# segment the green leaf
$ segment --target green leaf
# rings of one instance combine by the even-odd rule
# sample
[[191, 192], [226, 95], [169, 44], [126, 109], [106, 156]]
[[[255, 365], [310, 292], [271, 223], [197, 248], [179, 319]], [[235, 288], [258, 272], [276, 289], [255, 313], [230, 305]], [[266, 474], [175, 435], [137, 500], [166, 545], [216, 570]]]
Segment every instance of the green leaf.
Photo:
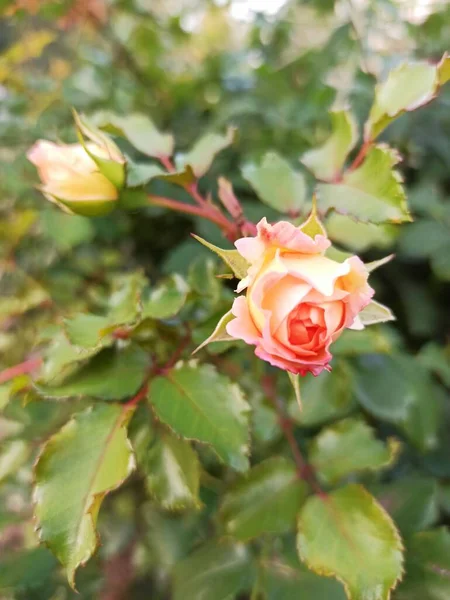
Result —
[[35, 488], [34, 492], [35, 510], [40, 540], [47, 545], [65, 567], [70, 585], [74, 587], [74, 575], [77, 568], [91, 557], [98, 543], [95, 527], [100, 506], [106, 494], [120, 485], [129, 476], [135, 465], [126, 432], [126, 424], [130, 415], [130, 410], [117, 405], [98, 404], [78, 414], [47, 442], [42, 451], [35, 469]]
[[306, 199], [306, 187], [304, 178], [302, 174], [291, 167], [290, 164], [275, 152], [269, 152], [264, 157], [260, 166], [253, 164], [248, 164], [243, 167], [242, 172], [243, 176], [251, 185], [260, 199], [269, 206], [281, 212], [287, 213], [300, 211], [304, 206]]
[[339, 582], [326, 577], [321, 577], [310, 571], [302, 564], [292, 560], [288, 560], [283, 556], [279, 557], [278, 552], [276, 558], [265, 561], [263, 567], [263, 573], [262, 578], [265, 592], [268, 600], [345, 600], [346, 596], [342, 586]]
[[235, 339], [226, 332], [226, 325], [235, 318], [230, 310], [222, 316], [214, 330], [209, 337], [202, 342], [194, 351], [192, 354], [194, 354], [207, 345], [213, 342], [230, 341]]
[[200, 178], [209, 170], [216, 155], [234, 142], [235, 130], [233, 127], [229, 127], [224, 135], [213, 133], [209, 133], [203, 136], [197, 141], [189, 152], [179, 157], [177, 161], [177, 166], [190, 166], [196, 178]]
[[430, 258], [434, 253], [438, 252], [447, 245], [450, 237], [450, 228], [443, 222], [424, 218], [406, 226], [402, 230], [398, 241], [399, 245], [399, 252], [407, 257], [416, 258]]
[[424, 62], [404, 63], [391, 71], [387, 79], [376, 87], [375, 99], [365, 126], [365, 136], [367, 140], [374, 139], [395, 119], [405, 112], [414, 110], [428, 103], [436, 96], [440, 87], [447, 80], [448, 64], [445, 60], [439, 66]]
[[307, 152], [301, 157], [301, 161], [306, 167], [312, 171], [316, 178], [324, 181], [333, 180], [341, 171], [345, 163], [347, 156], [354, 147], [358, 138], [358, 132], [357, 125], [353, 116], [350, 112], [342, 110], [330, 112], [332, 128], [332, 132], [330, 136], [324, 144], [317, 148]]
[[100, 116], [100, 127], [105, 130], [126, 137], [131, 144], [142, 153], [155, 158], [162, 156], [168, 157], [173, 154], [174, 144], [174, 140], [172, 135], [167, 133], [163, 133], [158, 130], [150, 118], [145, 115], [138, 113], [131, 114], [124, 117], [107, 112]]
[[389, 600], [391, 591], [401, 578], [403, 561], [401, 540], [392, 521], [377, 502], [361, 485], [348, 485], [324, 497], [313, 497], [308, 499], [300, 514], [299, 520], [298, 547], [300, 558], [314, 571], [318, 574], [335, 577], [343, 583], [349, 600]]
[[355, 393], [358, 400], [367, 411], [379, 419], [395, 424], [404, 432], [411, 442], [423, 451], [433, 449], [438, 444], [438, 430], [440, 418], [440, 403], [436, 388], [429, 375], [416, 360], [404, 355], [394, 354], [390, 355], [368, 355], [359, 359], [356, 371]]
[[178, 438], [169, 432], [165, 431], [158, 434], [148, 451], [144, 464], [144, 470], [146, 474], [146, 486], [152, 496], [164, 509], [175, 510], [188, 507], [199, 508], [201, 504], [199, 498], [200, 462], [196, 453], [188, 442]]
[[[288, 407], [289, 413], [299, 425], [307, 427], [315, 427], [331, 420], [347, 414], [352, 410], [353, 402], [351, 389], [352, 375], [346, 363], [341, 360], [333, 362], [333, 373], [322, 373], [320, 377], [315, 377], [309, 374], [301, 379], [302, 408], [300, 411], [297, 401], [293, 397]], [[356, 332], [360, 334], [365, 332]]]
[[61, 211], [50, 208], [43, 210], [40, 216], [40, 221], [44, 230], [45, 236], [52, 240], [56, 246], [61, 251], [66, 252], [79, 245], [91, 241], [95, 233], [92, 221], [88, 218], [75, 215], [69, 215]]
[[318, 217], [317, 212], [317, 203], [315, 195], [312, 202], [312, 209], [309, 216], [305, 222], [301, 226], [300, 224], [300, 229], [310, 237], [314, 239], [316, 235], [322, 235], [328, 238], [326, 230], [322, 223]]
[[50, 299], [49, 295], [45, 289], [20, 269], [9, 264], [0, 264], [1, 271], [0, 276], [0, 322], [8, 317], [20, 315], [43, 304]]
[[118, 400], [133, 396], [143, 384], [149, 365], [149, 359], [146, 353], [140, 347], [131, 345], [123, 349], [107, 349], [98, 354], [87, 364], [56, 385], [39, 381], [35, 385], [38, 392], [48, 398], [66, 398], [82, 396], [90, 396], [104, 400]]
[[408, 545], [406, 559], [406, 577], [396, 593], [396, 600], [445, 600], [450, 597], [450, 532], [443, 527], [437, 530], [417, 533]]
[[177, 564], [174, 570], [173, 600], [197, 600], [201, 598], [219, 600], [230, 600], [237, 597], [240, 592], [248, 590], [251, 584], [253, 573], [253, 567], [248, 549], [242, 544], [232, 544], [228, 542], [217, 542], [213, 541], [201, 547], [192, 554]]
[[114, 340], [110, 334], [120, 326], [136, 324], [141, 316], [141, 309], [143, 289], [146, 281], [139, 271], [119, 278], [114, 282], [113, 291], [109, 301], [107, 314], [103, 316], [86, 313], [81, 313], [64, 321], [64, 327], [67, 337], [71, 343], [84, 349], [102, 348], [111, 344]]
[[44, 362], [39, 374], [38, 385], [56, 385], [80, 367], [80, 363], [84, 362], [96, 354], [101, 350], [100, 346], [85, 348], [73, 346], [61, 332], [52, 339], [51, 345], [49, 345], [44, 354]]
[[382, 304], [372, 300], [358, 315], [361, 322], [364, 326], [391, 321], [395, 321], [395, 317], [390, 309]]
[[7, 478], [8, 476], [17, 472], [22, 465], [26, 462], [30, 455], [32, 449], [22, 440], [19, 439], [3, 442], [0, 452], [0, 482]]
[[406, 477], [406, 478], [386, 484], [376, 486], [373, 491], [380, 503], [391, 516], [404, 537], [409, 536], [418, 531], [426, 529], [436, 523], [439, 518], [438, 493], [438, 487], [435, 479], [421, 477]]
[[363, 252], [372, 247], [380, 248], [384, 249], [392, 246], [397, 236], [398, 231], [395, 225], [378, 225], [367, 222], [355, 221], [351, 216], [347, 216], [333, 212], [328, 215], [326, 221], [326, 228], [328, 232], [328, 236], [335, 242], [358, 253]]
[[372, 147], [368, 153], [362, 165], [356, 169], [345, 173], [340, 183], [326, 184], [319, 184], [317, 188], [319, 209], [324, 211], [333, 209], [340, 213], [349, 215], [361, 221], [376, 223], [392, 222], [397, 223], [411, 220], [406, 203], [406, 197], [400, 174], [392, 168], [399, 162], [399, 156], [396, 151], [382, 144]]
[[85, 349], [105, 347], [113, 342], [113, 338], [109, 335], [111, 331], [110, 319], [106, 316], [102, 316], [85, 313], [81, 313], [73, 317], [64, 321], [64, 330], [70, 342], [75, 345]]
[[189, 287], [184, 279], [179, 274], [175, 274], [160, 283], [157, 287], [148, 289], [144, 295], [142, 301], [142, 318], [163, 319], [173, 318], [181, 309], [184, 305], [189, 291]]
[[294, 463], [281, 457], [273, 457], [252, 468], [243, 480], [225, 494], [221, 511], [221, 518], [224, 524], [226, 533], [244, 542], [265, 533], [279, 534], [291, 530], [294, 526], [297, 513], [308, 493], [308, 487], [304, 482], [299, 480]]
[[[56, 562], [51, 553], [45, 548], [34, 548], [18, 551], [2, 557], [0, 565], [0, 590], [5, 590], [9, 589], [15, 596], [21, 591], [27, 591], [38, 588], [46, 584], [50, 579], [54, 573]], [[12, 597], [8, 594], [5, 598]]]
[[310, 461], [317, 471], [321, 479], [328, 484], [334, 484], [354, 473], [368, 471], [378, 470], [391, 465], [398, 454], [399, 444], [395, 439], [389, 439], [388, 444], [376, 439], [373, 431], [362, 419], [348, 418], [325, 428], [315, 437], [310, 446]]
[[150, 383], [149, 398], [159, 419], [173, 429], [176, 434], [211, 445], [219, 457], [227, 464], [239, 471], [245, 471], [248, 467], [248, 406], [239, 387], [220, 374], [210, 365], [199, 365], [189, 363], [180, 365], [163, 376], [157, 377]]
[[449, 347], [443, 347], [434, 342], [430, 342], [423, 347], [422, 347], [417, 357], [420, 363], [428, 370], [437, 374], [446, 386], [450, 388], [450, 356]]
[[237, 250], [230, 250], [222, 249], [208, 242], [195, 234], [191, 234], [196, 240], [220, 257], [231, 269], [235, 276], [239, 279], [244, 279], [247, 275], [249, 264], [240, 254]]
[[128, 159], [127, 164], [127, 178], [126, 182], [128, 187], [137, 187], [142, 186], [157, 177], [164, 176], [166, 173], [160, 166], [152, 164], [142, 163], [135, 163]]

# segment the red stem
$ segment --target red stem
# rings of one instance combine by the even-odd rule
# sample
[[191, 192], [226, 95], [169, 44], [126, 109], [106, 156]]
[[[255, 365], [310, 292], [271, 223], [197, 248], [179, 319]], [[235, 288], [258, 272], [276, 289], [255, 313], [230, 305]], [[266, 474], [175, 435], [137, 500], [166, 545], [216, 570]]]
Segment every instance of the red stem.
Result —
[[164, 197], [149, 195], [150, 202], [155, 205], [164, 207], [176, 211], [199, 216], [217, 224], [229, 238], [236, 239], [237, 233], [235, 224], [231, 222], [220, 212], [209, 206], [195, 206]]
[[36, 370], [40, 367], [42, 363], [42, 359], [39, 357], [34, 357], [12, 367], [6, 369], [0, 372], [0, 384], [8, 381], [16, 377], [21, 375], [30, 373]]
[[352, 163], [347, 170], [352, 171], [359, 167], [365, 158], [368, 151], [372, 145], [372, 141], [370, 140], [366, 140], [361, 147], [357, 155]]
[[146, 397], [148, 390], [148, 382], [146, 382], [140, 389], [134, 397], [124, 404], [124, 407], [128, 408], [136, 406], [138, 403]]
[[176, 171], [176, 169], [173, 163], [170, 158], [170, 157], [162, 155], [157, 158], [159, 159], [161, 163], [168, 172], [172, 173]]
[[264, 391], [274, 407], [277, 414], [278, 420], [284, 436], [290, 447], [296, 466], [297, 474], [298, 478], [309, 484], [314, 493], [322, 498], [326, 498], [326, 493], [322, 489], [318, 482], [313, 468], [305, 459], [302, 454], [295, 438], [293, 421], [286, 415], [284, 408], [276, 393], [275, 383], [272, 377], [268, 376], [263, 378], [262, 384]]

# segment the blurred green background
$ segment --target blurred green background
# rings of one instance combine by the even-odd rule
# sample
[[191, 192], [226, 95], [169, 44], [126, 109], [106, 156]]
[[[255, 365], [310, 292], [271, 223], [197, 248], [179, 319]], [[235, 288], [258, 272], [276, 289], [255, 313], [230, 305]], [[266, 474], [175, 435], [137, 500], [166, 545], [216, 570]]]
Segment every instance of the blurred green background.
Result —
[[[220, 155], [201, 184], [202, 192], [214, 191], [218, 174], [231, 180], [251, 219], [280, 217], [259, 203], [240, 172], [243, 165], [273, 149], [299, 167], [298, 156], [323, 141], [329, 131], [328, 109], [351, 105], [361, 124], [368, 115], [377, 81], [402, 60], [415, 58], [438, 61], [450, 43], [450, 3], [428, 0], [93, 0], [52, 1], [40, 0], [0, 1], [0, 370], [24, 360], [54, 316], [54, 306], [67, 315], [98, 296], [98, 284], [105, 272], [143, 267], [150, 278], [174, 272], [186, 274], [192, 260], [206, 251], [189, 237], [191, 230], [222, 246], [221, 233], [212, 225], [152, 207], [92, 220], [61, 214], [33, 189], [37, 182], [35, 171], [24, 154], [37, 138], [75, 142], [70, 107], [87, 114], [110, 110], [124, 115], [136, 111], [150, 115], [161, 129], [173, 130], [180, 152], [189, 147], [201, 132], [237, 126], [238, 140]], [[335, 245], [359, 253], [366, 262], [394, 252], [396, 259], [375, 274], [377, 299], [391, 307], [398, 318], [395, 325], [364, 333], [341, 351], [348, 354], [396, 351], [404, 383], [398, 383], [391, 363], [380, 363], [374, 377], [375, 395], [397, 388], [400, 402], [415, 391], [401, 387], [419, 365], [439, 385], [440, 409], [430, 399], [435, 383], [421, 389], [419, 424], [411, 434], [422, 454], [411, 456], [407, 468], [440, 480], [437, 522], [444, 523], [450, 513], [450, 449], [447, 390], [450, 385], [450, 85], [431, 105], [400, 118], [383, 133], [382, 140], [399, 149], [404, 160], [400, 165], [415, 222], [403, 226], [361, 224], [333, 213], [325, 223]], [[169, 597], [164, 585], [169, 570], [187, 551], [183, 545], [195, 533], [196, 517], [170, 519], [149, 508], [140, 522], [147, 540], [131, 571], [126, 542], [135, 512], [127, 492], [110, 505], [101, 525], [104, 543], [99, 555], [80, 575], [81, 597], [111, 600]], [[34, 545], [29, 500], [30, 470], [24, 469], [13, 479], [7, 471], [0, 488], [0, 558], [0, 599], [59, 600], [75, 597], [55, 571], [52, 557], [44, 551], [20, 554], [22, 561], [6, 557]], [[55, 425], [46, 411], [37, 407], [27, 422], [44, 439]], [[0, 441], [11, 426], [11, 418], [0, 416]], [[382, 409], [371, 411], [370, 392], [360, 404], [383, 421]], [[446, 596], [395, 595], [401, 599], [450, 597]], [[159, 193], [165, 184], [152, 184]], [[358, 359], [364, 373], [364, 355]]]

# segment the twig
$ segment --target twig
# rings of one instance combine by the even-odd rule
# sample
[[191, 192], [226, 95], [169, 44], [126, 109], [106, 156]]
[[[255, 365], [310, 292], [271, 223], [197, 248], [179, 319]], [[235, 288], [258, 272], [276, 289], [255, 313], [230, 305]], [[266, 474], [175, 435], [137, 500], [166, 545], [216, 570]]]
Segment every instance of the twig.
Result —
[[372, 140], [366, 140], [361, 147], [357, 155], [352, 163], [348, 168], [348, 171], [352, 171], [358, 168], [364, 160], [369, 149], [371, 148], [372, 144]]
[[188, 204], [175, 200], [159, 196], [149, 195], [149, 199], [152, 204], [170, 209], [175, 211], [189, 214], [199, 216], [217, 224], [228, 238], [233, 240], [237, 238], [238, 234], [236, 225], [230, 221], [220, 212], [209, 206], [196, 206]]
[[8, 381], [18, 376], [30, 373], [36, 370], [40, 367], [42, 363], [42, 359], [39, 357], [34, 357], [12, 367], [10, 367], [0, 372], [0, 384]]
[[262, 382], [264, 391], [274, 407], [277, 414], [278, 420], [284, 436], [289, 444], [296, 466], [298, 478], [308, 483], [313, 491], [320, 497], [325, 498], [326, 494], [319, 485], [313, 468], [305, 459], [302, 454], [295, 438], [293, 421], [286, 415], [283, 405], [277, 395], [273, 378], [269, 376], [265, 376]]

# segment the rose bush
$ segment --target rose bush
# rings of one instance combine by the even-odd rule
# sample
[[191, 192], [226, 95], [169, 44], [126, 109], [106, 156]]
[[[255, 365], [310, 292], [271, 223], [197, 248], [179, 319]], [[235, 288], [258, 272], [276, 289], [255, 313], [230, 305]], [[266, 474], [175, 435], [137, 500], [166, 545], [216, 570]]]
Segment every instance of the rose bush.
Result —
[[325, 235], [317, 234], [313, 238], [288, 221], [281, 221], [271, 226], [264, 217], [258, 224], [256, 237], [240, 238], [235, 244], [239, 252], [250, 264], [247, 277], [240, 282], [237, 291], [247, 290], [245, 295], [235, 299], [232, 312], [236, 318], [227, 324], [227, 334], [256, 346], [255, 355], [273, 365], [295, 374], [305, 375], [308, 371], [317, 376], [323, 369], [330, 370], [329, 363], [332, 357], [329, 349], [332, 342], [336, 340], [346, 328], [359, 329], [363, 327], [358, 315], [362, 309], [368, 305], [375, 291], [367, 283], [368, 273], [362, 261], [355, 255], [339, 263], [323, 255], [331, 244]]

